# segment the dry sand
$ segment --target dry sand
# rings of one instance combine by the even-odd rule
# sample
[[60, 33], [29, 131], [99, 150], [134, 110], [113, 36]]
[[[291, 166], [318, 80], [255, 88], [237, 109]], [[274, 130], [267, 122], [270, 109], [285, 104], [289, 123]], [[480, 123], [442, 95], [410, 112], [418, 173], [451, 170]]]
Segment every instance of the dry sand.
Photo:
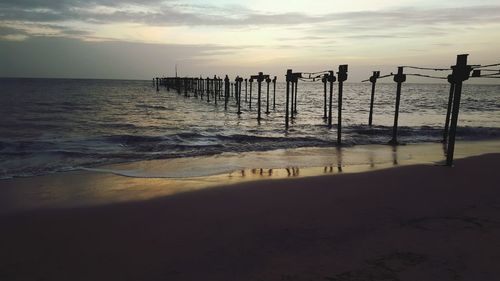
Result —
[[456, 168], [427, 165], [409, 166], [364, 173], [254, 182], [177, 194], [172, 196], [140, 202], [112, 204], [92, 207], [47, 209], [0, 215], [0, 280], [343, 280], [500, 280], [500, 153], [457, 160]]

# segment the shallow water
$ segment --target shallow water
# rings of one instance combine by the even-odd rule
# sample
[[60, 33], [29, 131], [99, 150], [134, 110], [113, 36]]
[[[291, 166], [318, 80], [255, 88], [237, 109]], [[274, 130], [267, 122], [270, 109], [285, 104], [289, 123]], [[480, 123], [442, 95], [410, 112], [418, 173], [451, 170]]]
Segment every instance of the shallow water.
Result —
[[[365, 145], [337, 148], [302, 148], [257, 152], [235, 153], [224, 153], [219, 155], [142, 161], [102, 166], [96, 169], [60, 173], [28, 178], [6, 179], [1, 182], [0, 195], [0, 214], [39, 208], [73, 207], [143, 200], [166, 196], [203, 189], [260, 180], [269, 180], [363, 172], [415, 164], [437, 165], [445, 172], [451, 168], [441, 165], [445, 159], [442, 145], [438, 143], [422, 143], [418, 144], [397, 146], [379, 145]], [[500, 153], [500, 141], [478, 141], [464, 142], [457, 142], [456, 159], [485, 154], [485, 153]]]
[[[225, 112], [222, 101], [216, 106], [211, 102], [168, 92], [163, 87], [158, 94], [150, 81], [27, 79], [0, 79], [0, 178], [39, 175], [54, 172], [96, 167], [100, 165], [145, 160], [213, 155], [228, 152], [259, 151], [303, 147], [327, 147], [336, 145], [336, 127], [328, 130], [323, 119], [323, 87], [321, 83], [299, 85], [298, 115], [287, 133], [284, 129], [284, 83], [277, 83], [276, 108], [258, 124], [257, 119], [256, 93], [254, 88], [252, 110], [248, 110], [248, 103], [243, 103], [243, 114], [238, 118], [234, 98], [230, 102], [229, 110]], [[367, 144], [384, 144], [390, 139], [394, 112], [395, 84], [378, 84], [375, 102], [374, 125], [371, 129], [367, 125], [370, 96], [370, 84], [349, 83], [344, 86], [343, 113], [343, 141], [344, 145]], [[448, 94], [448, 85], [412, 84], [404, 84], [401, 101], [399, 138], [403, 143], [440, 142]], [[463, 93], [458, 138], [464, 140], [476, 140], [496, 138], [500, 137], [500, 86], [488, 85], [466, 85]], [[336, 121], [336, 88], [334, 94], [334, 124]], [[263, 95], [263, 111], [265, 113], [265, 99]]]

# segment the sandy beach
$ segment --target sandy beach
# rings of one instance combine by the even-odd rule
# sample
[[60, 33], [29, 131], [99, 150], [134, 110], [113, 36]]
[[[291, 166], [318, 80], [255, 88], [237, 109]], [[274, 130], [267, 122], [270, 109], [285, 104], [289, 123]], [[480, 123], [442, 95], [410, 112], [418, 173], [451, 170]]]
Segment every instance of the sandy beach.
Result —
[[43, 209], [0, 215], [1, 234], [0, 245], [0, 280], [497, 280], [500, 275], [500, 199], [498, 166], [500, 154], [489, 154], [458, 160], [454, 168], [431, 165], [414, 165], [362, 173], [248, 182], [235, 185], [200, 190], [144, 201], [75, 208]]

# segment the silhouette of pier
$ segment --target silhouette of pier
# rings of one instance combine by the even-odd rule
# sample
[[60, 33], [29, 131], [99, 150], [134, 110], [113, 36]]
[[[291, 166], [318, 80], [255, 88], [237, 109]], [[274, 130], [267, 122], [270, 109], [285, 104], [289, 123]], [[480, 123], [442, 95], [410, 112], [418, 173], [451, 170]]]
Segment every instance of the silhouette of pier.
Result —
[[[272, 118], [270, 110], [284, 112], [284, 129], [288, 131], [295, 119], [299, 117], [298, 104], [299, 81], [323, 83], [322, 121], [329, 129], [336, 129], [337, 137], [336, 145], [340, 146], [342, 142], [342, 120], [344, 82], [348, 80], [348, 64], [338, 65], [338, 71], [328, 70], [313, 72], [295, 72], [289, 68], [284, 76], [286, 83], [284, 109], [276, 109], [276, 90], [277, 76], [271, 79], [271, 75], [260, 72], [247, 78], [237, 75], [233, 83], [227, 74], [223, 80], [215, 74], [213, 78], [191, 77], [174, 77], [153, 77], [153, 86], [158, 93], [163, 86], [169, 92], [174, 92], [187, 98], [193, 97], [214, 105], [224, 104], [224, 110], [229, 112], [234, 110], [227, 105], [233, 101], [236, 107], [235, 113], [239, 118], [243, 115], [253, 116], [259, 123], [263, 119], [262, 112], [264, 102], [266, 118]], [[380, 71], [374, 71], [370, 78], [361, 82], [371, 82], [371, 90], [368, 121], [368, 127], [372, 126], [374, 122], [374, 101], [376, 97], [376, 85], [377, 81], [391, 76], [396, 84], [394, 114], [394, 120], [391, 138], [387, 143], [394, 146], [398, 145], [399, 110], [403, 88], [403, 84], [408, 76], [446, 80], [450, 86], [444, 124], [442, 141], [446, 152], [446, 165], [452, 166], [455, 146], [456, 132], [458, 121], [463, 83], [470, 78], [500, 78], [500, 70], [491, 68], [499, 67], [500, 63], [485, 65], [467, 65], [467, 54], [457, 55], [456, 64], [447, 68], [434, 68], [414, 66], [399, 66], [396, 73], [381, 75]], [[338, 85], [337, 110], [337, 124], [333, 125], [333, 94], [335, 81]], [[408, 69], [420, 71], [448, 72], [446, 76], [439, 76], [422, 73], [404, 73]], [[254, 83], [257, 82], [257, 115], [252, 111]], [[264, 99], [262, 91], [262, 82], [266, 83]], [[242, 99], [243, 83], [244, 81], [244, 99]], [[243, 107], [241, 103], [247, 103], [248, 107]], [[271, 82], [272, 84], [272, 103], [271, 100]]]

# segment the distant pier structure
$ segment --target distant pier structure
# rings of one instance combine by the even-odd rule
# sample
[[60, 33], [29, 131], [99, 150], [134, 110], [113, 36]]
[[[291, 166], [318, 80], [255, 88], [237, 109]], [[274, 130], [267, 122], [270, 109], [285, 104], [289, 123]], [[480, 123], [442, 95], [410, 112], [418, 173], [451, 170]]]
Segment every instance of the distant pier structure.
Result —
[[[238, 75], [232, 79], [227, 75], [220, 76], [212, 75], [205, 77], [178, 77], [177, 68], [175, 77], [154, 77], [152, 83], [158, 93], [162, 87], [169, 92], [174, 92], [187, 98], [206, 100], [206, 103], [216, 106], [223, 105], [225, 111], [235, 111], [236, 117], [241, 118], [246, 113], [255, 114], [251, 108], [255, 100], [253, 82], [257, 82], [257, 112], [255, 117], [259, 125], [262, 118], [262, 112], [265, 102], [265, 112], [266, 118], [275, 118], [284, 115], [284, 131], [288, 130], [299, 116], [299, 86], [299, 81], [307, 83], [316, 82], [323, 83], [323, 104], [318, 110], [321, 122], [331, 129], [335, 129], [337, 134], [336, 146], [342, 145], [342, 120], [344, 82], [348, 80], [348, 64], [338, 65], [337, 73], [333, 69], [314, 72], [295, 72], [289, 68], [284, 76], [286, 85], [284, 89], [285, 101], [282, 108], [277, 108], [276, 99], [276, 86], [278, 78], [262, 72], [246, 78], [244, 76]], [[446, 154], [446, 166], [453, 166], [456, 135], [463, 83], [470, 78], [500, 78], [500, 69], [491, 69], [500, 66], [500, 63], [481, 65], [471, 65], [467, 63], [468, 54], [457, 55], [456, 64], [447, 68], [439, 68], [412, 66], [399, 66], [396, 73], [381, 75], [380, 71], [373, 71], [372, 76], [361, 82], [371, 82], [368, 122], [368, 129], [373, 126], [376, 109], [374, 103], [376, 96], [376, 84], [379, 80], [389, 77], [396, 83], [393, 126], [391, 136], [387, 143], [394, 146], [398, 145], [399, 110], [401, 98], [404, 94], [403, 84], [408, 76], [446, 80], [450, 85], [442, 138]], [[333, 109], [334, 83], [337, 83], [337, 123], [333, 124]], [[446, 75], [431, 75], [427, 73], [406, 73], [409, 69], [417, 71], [429, 71], [445, 73]], [[263, 97], [262, 87], [265, 81], [265, 97]], [[234, 101], [234, 108], [227, 106]], [[271, 110], [282, 114], [271, 114]], [[272, 102], [271, 99], [271, 82], [272, 84]], [[248, 103], [244, 108], [241, 103]], [[244, 99], [242, 97], [244, 83]]]

